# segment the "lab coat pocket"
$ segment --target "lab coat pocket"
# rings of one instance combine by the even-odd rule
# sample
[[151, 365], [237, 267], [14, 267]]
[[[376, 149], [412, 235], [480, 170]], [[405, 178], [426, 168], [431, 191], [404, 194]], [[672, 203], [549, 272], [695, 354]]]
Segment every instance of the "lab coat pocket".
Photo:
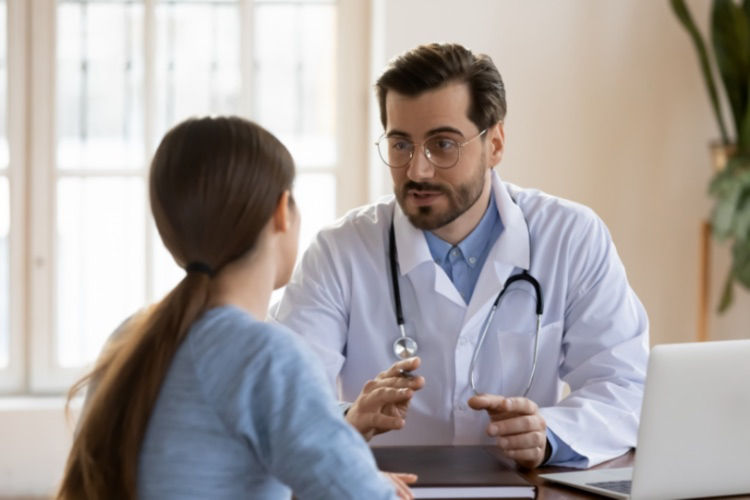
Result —
[[522, 395], [527, 387], [534, 369], [534, 378], [528, 395], [557, 391], [557, 368], [559, 364], [563, 324], [562, 320], [542, 326], [539, 333], [537, 358], [534, 364], [534, 351], [536, 339], [536, 315], [530, 304], [525, 304], [522, 315], [491, 325], [483, 346], [482, 367], [493, 366], [481, 378], [488, 388], [494, 388], [495, 393], [510, 396]]

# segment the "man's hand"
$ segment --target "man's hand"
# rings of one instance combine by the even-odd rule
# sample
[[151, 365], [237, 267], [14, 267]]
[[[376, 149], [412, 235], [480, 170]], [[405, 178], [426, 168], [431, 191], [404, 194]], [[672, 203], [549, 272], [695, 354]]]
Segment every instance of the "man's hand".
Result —
[[507, 456], [523, 467], [534, 468], [542, 464], [546, 457], [547, 446], [546, 431], [546, 423], [543, 417], [538, 412], [539, 408], [532, 400], [522, 397], [507, 398], [496, 395], [483, 394], [469, 398], [468, 405], [475, 410], [486, 410], [491, 420], [487, 428], [487, 434], [496, 437], [497, 444]]
[[396, 362], [387, 370], [377, 375], [374, 380], [367, 381], [362, 391], [346, 414], [346, 420], [360, 432], [368, 441], [375, 435], [391, 430], [402, 428], [405, 424], [405, 419], [409, 403], [414, 392], [422, 388], [425, 382], [424, 377], [407, 374], [418, 368], [421, 362], [418, 357], [414, 357]]

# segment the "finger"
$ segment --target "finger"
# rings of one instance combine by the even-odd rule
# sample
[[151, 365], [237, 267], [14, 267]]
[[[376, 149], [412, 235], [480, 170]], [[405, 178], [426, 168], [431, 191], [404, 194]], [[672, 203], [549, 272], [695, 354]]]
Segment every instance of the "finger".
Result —
[[529, 433], [525, 433], [501, 437], [497, 439], [498, 446], [505, 451], [544, 447], [546, 444], [546, 435], [541, 432], [533, 432]]
[[396, 491], [399, 497], [400, 498], [408, 500], [413, 498], [411, 490], [399, 475], [394, 473], [387, 473], [387, 475], [396, 488]]
[[361, 412], [376, 412], [381, 410], [383, 406], [390, 404], [404, 404], [408, 403], [413, 395], [413, 391], [408, 388], [379, 387], [368, 392], [363, 392], [357, 400], [356, 405]]
[[383, 406], [389, 404], [407, 403], [412, 397], [414, 393], [410, 388], [403, 388], [380, 387], [370, 392], [363, 398], [362, 407], [371, 411], [379, 410]]
[[412, 376], [408, 377], [400, 376], [389, 377], [377, 378], [373, 380], [368, 380], [363, 387], [362, 391], [363, 395], [372, 392], [381, 387], [408, 388], [415, 390], [419, 390], [425, 385], [425, 379], [421, 376]]
[[402, 417], [393, 415], [385, 415], [381, 413], [367, 413], [359, 416], [356, 427], [358, 428], [373, 429], [380, 433], [391, 430], [397, 430], [403, 428], [405, 421]]
[[402, 372], [410, 372], [416, 370], [421, 364], [421, 359], [418, 357], [412, 357], [407, 359], [398, 361], [392, 365], [389, 369], [385, 371], [380, 373], [376, 378], [383, 378], [401, 376]]
[[408, 486], [400, 482], [395, 482], [398, 498], [402, 500], [411, 500], [414, 498]]
[[492, 421], [488, 426], [488, 434], [492, 436], [504, 436], [531, 432], [542, 431], [546, 431], [546, 425], [543, 419], [538, 415], [523, 415], [517, 417], [496, 421]]
[[544, 455], [543, 449], [533, 448], [535, 449], [514, 450], [504, 451], [504, 454], [515, 461], [520, 465], [529, 468], [534, 468], [538, 466], [542, 463]]
[[390, 474], [392, 474], [399, 478], [402, 481], [406, 484], [414, 484], [418, 480], [418, 476], [416, 474], [408, 473], [394, 472]]
[[505, 411], [520, 414], [533, 414], [537, 413], [539, 409], [537, 404], [530, 399], [523, 397], [511, 397], [509, 398], [505, 398], [503, 405]]
[[419, 390], [424, 387], [425, 381], [424, 377], [420, 376], [412, 375], [410, 376], [403, 376], [387, 377], [376, 379], [376, 384], [379, 386], [386, 386], [399, 388], [406, 387], [415, 390]]
[[533, 414], [538, 412], [538, 407], [535, 402], [527, 398], [521, 397], [505, 397], [497, 395], [485, 394], [482, 394], [471, 397], [468, 401], [469, 406], [478, 410], [485, 410], [494, 415], [500, 416], [505, 413], [510, 413], [514, 415], [523, 414]]
[[470, 398], [467, 403], [470, 407], [476, 410], [485, 410], [491, 413], [506, 411], [504, 409], [503, 403], [506, 399], [505, 397], [497, 395], [485, 394], [479, 394], [481, 395], [476, 395]]

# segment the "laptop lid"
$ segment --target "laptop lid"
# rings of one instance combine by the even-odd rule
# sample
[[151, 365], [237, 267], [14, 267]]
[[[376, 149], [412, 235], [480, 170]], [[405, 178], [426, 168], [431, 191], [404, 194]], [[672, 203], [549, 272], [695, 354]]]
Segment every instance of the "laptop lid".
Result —
[[[750, 370], [750, 340], [657, 345], [651, 351], [639, 429], [638, 442], [630, 491], [633, 498], [683, 498], [750, 493]], [[539, 475], [541, 477], [616, 498], [627, 498], [626, 490], [612, 491], [607, 483], [620, 487], [628, 478], [628, 470], [593, 470]]]
[[736, 340], [695, 343], [657, 345], [651, 351], [640, 424], [633, 476], [632, 494], [634, 498], [645, 496], [662, 498], [712, 496], [750, 493], [750, 340]]

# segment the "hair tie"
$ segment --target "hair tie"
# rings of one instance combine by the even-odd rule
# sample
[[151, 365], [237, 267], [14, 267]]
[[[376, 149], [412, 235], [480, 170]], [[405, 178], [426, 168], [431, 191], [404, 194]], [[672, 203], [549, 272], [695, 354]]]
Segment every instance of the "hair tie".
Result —
[[210, 266], [202, 262], [190, 262], [185, 268], [187, 273], [195, 272], [207, 274], [209, 277], [213, 277], [215, 273]]

